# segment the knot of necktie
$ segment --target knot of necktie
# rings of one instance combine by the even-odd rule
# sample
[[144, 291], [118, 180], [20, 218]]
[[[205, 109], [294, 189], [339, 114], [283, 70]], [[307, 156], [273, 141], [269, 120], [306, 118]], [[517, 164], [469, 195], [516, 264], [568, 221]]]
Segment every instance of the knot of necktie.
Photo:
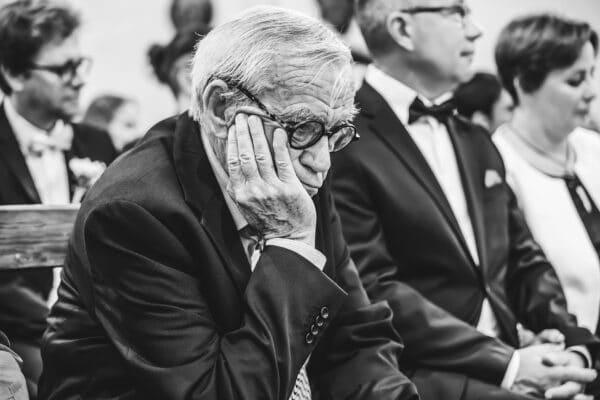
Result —
[[451, 99], [438, 105], [434, 105], [429, 107], [424, 104], [419, 98], [415, 98], [409, 109], [409, 116], [408, 123], [411, 124], [418, 120], [420, 117], [430, 116], [441, 122], [439, 123], [445, 124], [448, 120], [455, 112], [455, 105], [453, 100]]
[[72, 126], [57, 122], [55, 126], [49, 134], [35, 134], [30, 139], [26, 149], [28, 154], [35, 157], [40, 157], [44, 151], [56, 151], [54, 150], [63, 151], [68, 151], [71, 147], [73, 136]]

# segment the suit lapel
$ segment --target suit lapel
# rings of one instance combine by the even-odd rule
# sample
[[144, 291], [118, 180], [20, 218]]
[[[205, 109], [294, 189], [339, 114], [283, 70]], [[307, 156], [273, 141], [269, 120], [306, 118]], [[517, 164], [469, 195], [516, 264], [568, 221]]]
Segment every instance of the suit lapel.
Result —
[[426, 160], [406, 129], [386, 102], [371, 86], [365, 83], [359, 91], [357, 95], [358, 106], [361, 110], [361, 115], [370, 118], [370, 126], [376, 133], [394, 152], [403, 163], [407, 169], [422, 186], [431, 197], [458, 238], [464, 250], [471, 260], [470, 253], [455, 216], [445, 195], [438, 181]]
[[0, 107], [0, 157], [2, 157], [8, 166], [9, 170], [14, 174], [18, 182], [24, 190], [30, 203], [42, 203], [28, 168], [24, 157], [21, 151], [15, 136], [4, 111], [3, 103]]
[[214, 245], [217, 249], [225, 267], [238, 290], [240, 297], [244, 292], [251, 274], [251, 269], [243, 248], [235, 225], [202, 145], [198, 124], [185, 114], [177, 119], [175, 131], [174, 148], [173, 152], [176, 172], [181, 184], [185, 199], [200, 220]]
[[457, 162], [467, 203], [469, 214], [474, 232], [479, 259], [480, 266], [485, 269], [487, 265], [487, 253], [485, 243], [485, 232], [483, 202], [483, 177], [480, 176], [481, 167], [477, 159], [478, 152], [474, 145], [473, 134], [463, 122], [456, 118], [451, 118], [448, 125], [449, 133], [455, 149]]

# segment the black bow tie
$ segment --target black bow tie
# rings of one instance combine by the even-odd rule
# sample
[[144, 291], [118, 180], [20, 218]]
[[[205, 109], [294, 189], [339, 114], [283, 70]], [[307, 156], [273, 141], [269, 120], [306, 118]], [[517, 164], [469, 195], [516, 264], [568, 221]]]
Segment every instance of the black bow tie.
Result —
[[451, 99], [439, 105], [434, 105], [428, 108], [419, 98], [415, 98], [409, 109], [409, 116], [408, 123], [412, 124], [420, 118], [426, 116], [431, 116], [441, 123], [445, 124], [449, 118], [455, 113], [455, 105], [453, 100]]

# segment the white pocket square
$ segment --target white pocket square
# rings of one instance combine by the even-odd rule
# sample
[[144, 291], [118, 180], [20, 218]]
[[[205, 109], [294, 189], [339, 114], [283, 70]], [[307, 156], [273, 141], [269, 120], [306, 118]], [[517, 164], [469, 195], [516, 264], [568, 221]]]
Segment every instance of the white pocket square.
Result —
[[494, 186], [502, 183], [502, 180], [498, 172], [494, 170], [489, 169], [485, 171], [484, 183], [486, 188], [490, 188]]

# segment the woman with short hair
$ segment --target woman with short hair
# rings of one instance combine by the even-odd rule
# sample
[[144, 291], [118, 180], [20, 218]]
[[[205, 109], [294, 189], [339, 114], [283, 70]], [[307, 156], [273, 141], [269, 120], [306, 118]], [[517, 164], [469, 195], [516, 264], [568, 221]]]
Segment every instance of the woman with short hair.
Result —
[[593, 75], [598, 49], [598, 34], [586, 23], [548, 14], [521, 17], [509, 23], [501, 33], [496, 48], [496, 60], [499, 74], [504, 85], [513, 98], [515, 105], [513, 121], [498, 128], [493, 138], [505, 161], [508, 182], [512, 187], [532, 233], [555, 268], [566, 296], [569, 311], [577, 316], [579, 325], [598, 333], [600, 302], [600, 187], [600, 135], [577, 128], [585, 122], [595, 95]]

